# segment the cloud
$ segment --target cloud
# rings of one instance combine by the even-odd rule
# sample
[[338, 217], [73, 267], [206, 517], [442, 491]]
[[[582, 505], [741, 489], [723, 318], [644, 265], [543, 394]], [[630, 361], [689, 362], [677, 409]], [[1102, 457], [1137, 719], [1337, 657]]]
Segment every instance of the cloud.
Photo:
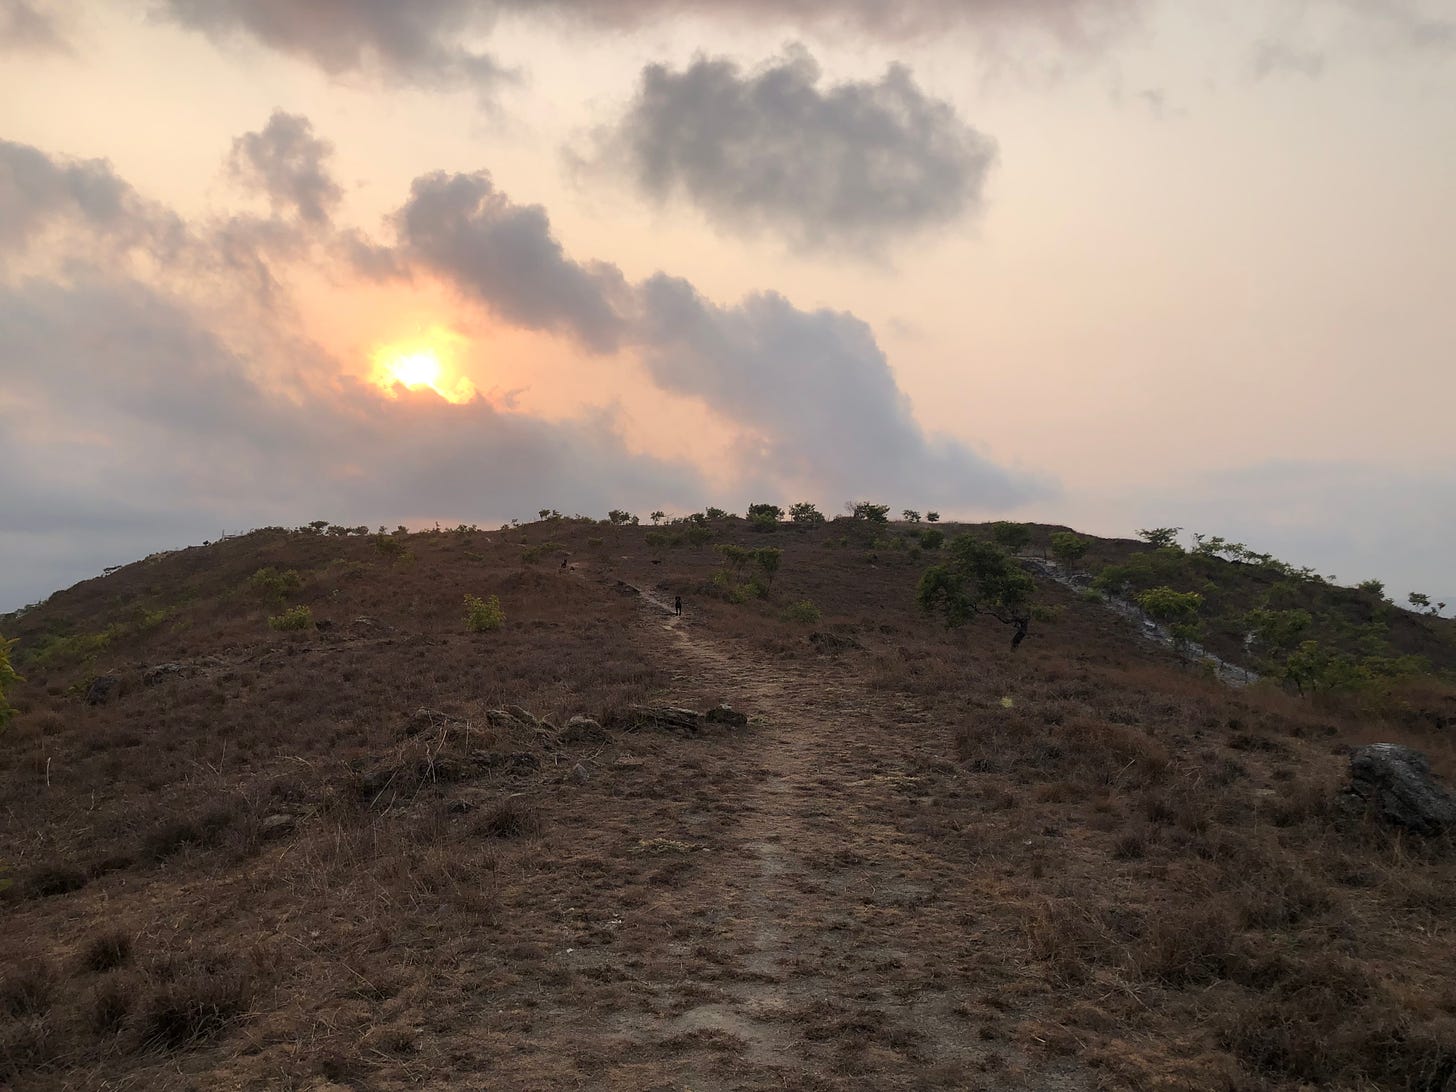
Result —
[[243, 33], [275, 50], [303, 58], [333, 76], [353, 71], [370, 71], [437, 88], [467, 85], [491, 88], [507, 75], [492, 57], [463, 48], [458, 41], [474, 25], [491, 16], [493, 4], [470, 0], [308, 0], [164, 0], [163, 11], [178, 23], [222, 42]]
[[[616, 353], [625, 384], [636, 360], [660, 389], [703, 404], [743, 436], [730, 488], [799, 495], [902, 496], [949, 508], [1002, 508], [1050, 491], [1044, 482], [1000, 467], [961, 443], [924, 434], [868, 326], [848, 313], [802, 311], [775, 293], [756, 293], [734, 307], [711, 303], [686, 281], [659, 275], [634, 286], [611, 264], [577, 262], [563, 251], [542, 208], [514, 204], [483, 173], [422, 175], [394, 220], [398, 239], [388, 247], [323, 223], [313, 245], [301, 245], [294, 220], [231, 218], [189, 224], [140, 198], [103, 163], [56, 161], [33, 148], [0, 144], [0, 238], [35, 243], [58, 226], [72, 234], [65, 261], [17, 266], [0, 284], [0, 545], [6, 549], [0, 596], [16, 604], [128, 556], [253, 525], [335, 518], [352, 521], [492, 520], [548, 506], [589, 511], [624, 505], [687, 508], [714, 501], [695, 462], [646, 456], [629, 448], [614, 413], [601, 409], [569, 420], [542, 420], [481, 398], [457, 406], [423, 390], [392, 400], [343, 371], [295, 326], [287, 274], [297, 265], [364, 248], [379, 276], [431, 273], [510, 324], [569, 337], [593, 354]], [[124, 238], [139, 260], [111, 261], [105, 243]], [[274, 188], [291, 195], [298, 174], [289, 169]], [[314, 140], [302, 118], [292, 128]]]
[[270, 522], [293, 525], [317, 518], [376, 522], [497, 521], [548, 506], [589, 512], [618, 504], [698, 504], [705, 488], [694, 467], [629, 452], [610, 413], [553, 422], [503, 410], [482, 399], [454, 406], [427, 392], [391, 401], [353, 380], [340, 379], [328, 390], [277, 392], [254, 377], [256, 362], [240, 356], [204, 325], [189, 305], [140, 283], [97, 275], [66, 285], [32, 281], [0, 292], [0, 373], [6, 377], [0, 408], [0, 539], [8, 562], [0, 574], [0, 610], [42, 596], [58, 585], [157, 549]]
[[979, 207], [984, 180], [995, 158], [995, 143], [962, 121], [950, 104], [925, 96], [906, 67], [893, 65], [878, 82], [847, 82], [820, 89], [821, 69], [806, 50], [801, 48], [749, 75], [728, 59], [700, 58], [680, 73], [656, 64], [643, 70], [639, 93], [623, 119], [602, 140], [599, 158], [620, 164], [646, 193], [662, 201], [680, 195], [695, 203], [718, 227], [783, 232], [799, 247], [878, 251], [904, 235], [952, 221]]
[[169, 236], [174, 245], [182, 229], [181, 221], [139, 197], [129, 184], [119, 178], [105, 160], [57, 161], [32, 146], [0, 140], [0, 250], [12, 256], [50, 227], [80, 226], [93, 235], [124, 246], [160, 246]]
[[0, 0], [0, 52], [65, 52], [69, 48], [50, 14], [25, 0]]
[[988, 40], [1027, 30], [1070, 48], [1096, 48], [1134, 17], [1144, 0], [902, 0], [896, 4], [878, 0], [408, 0], [172, 0], [162, 0], [162, 11], [174, 21], [224, 44], [242, 34], [278, 51], [307, 60], [331, 75], [371, 72], [437, 88], [468, 85], [490, 92], [510, 77], [508, 68], [488, 53], [471, 50], [460, 43], [485, 38], [501, 17], [551, 18], [568, 27], [606, 27], [624, 29], [655, 25], [674, 16], [710, 17], [720, 21], [855, 34], [897, 41], [926, 37], [957, 28], [970, 27]]
[[433, 173], [414, 180], [409, 201], [396, 215], [395, 223], [406, 259], [443, 276], [499, 317], [527, 329], [570, 334], [594, 352], [609, 353], [617, 349], [626, 323], [618, 310], [626, 294], [626, 283], [617, 267], [606, 263], [579, 264], [566, 256], [551, 231], [548, 215], [542, 207], [517, 205], [495, 188], [488, 172], [468, 174]]
[[663, 388], [696, 399], [747, 430], [752, 438], [744, 448], [745, 473], [851, 496], [908, 496], [939, 505], [988, 509], [1006, 508], [1055, 491], [1048, 482], [1002, 468], [957, 441], [926, 436], [869, 327], [851, 314], [829, 311], [803, 312], [775, 293], [754, 294], [733, 308], [707, 302], [687, 281], [660, 275], [643, 285], [640, 342], [651, 377]]
[[288, 114], [280, 110], [274, 112], [263, 130], [244, 134], [234, 141], [229, 163], [233, 176], [245, 185], [259, 189], [268, 196], [275, 212], [286, 210], [294, 212], [308, 224], [326, 223], [343, 195], [342, 189], [329, 173], [327, 162], [334, 151], [331, 144], [314, 136], [311, 124], [306, 117]]

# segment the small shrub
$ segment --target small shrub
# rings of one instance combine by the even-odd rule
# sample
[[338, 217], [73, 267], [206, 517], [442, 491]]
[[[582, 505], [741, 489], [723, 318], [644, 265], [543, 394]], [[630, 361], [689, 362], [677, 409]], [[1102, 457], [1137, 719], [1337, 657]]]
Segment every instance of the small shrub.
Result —
[[540, 816], [527, 805], [516, 799], [508, 798], [499, 803], [483, 816], [478, 825], [478, 833], [484, 836], [499, 838], [515, 838], [538, 835], [542, 828]]
[[471, 632], [483, 632], [500, 628], [505, 623], [505, 616], [498, 597], [494, 595], [484, 599], [467, 594], [464, 599], [466, 610], [466, 627]]
[[90, 971], [98, 973], [113, 969], [129, 962], [132, 954], [132, 939], [129, 933], [119, 930], [110, 930], [94, 937], [84, 948], [81, 960], [83, 967]]
[[782, 614], [783, 621], [794, 623], [815, 623], [821, 620], [822, 612], [811, 600], [802, 600], [784, 607]]
[[926, 550], [938, 550], [943, 546], [945, 539], [944, 532], [932, 528], [922, 532], [919, 537], [920, 546]]
[[248, 584], [256, 592], [266, 598], [280, 600], [284, 599], [287, 595], [295, 593], [302, 588], [302, 578], [296, 570], [280, 571], [271, 566], [257, 570], [249, 579]]
[[90, 1009], [92, 1029], [99, 1034], [114, 1034], [122, 1027], [133, 1006], [134, 983], [122, 977], [110, 976], [98, 983], [92, 995]]
[[146, 1005], [141, 1024], [143, 1045], [150, 1048], [175, 1049], [217, 1033], [245, 1012], [252, 992], [247, 978], [240, 973], [199, 969], [160, 984]]
[[300, 605], [268, 619], [269, 627], [277, 631], [297, 631], [313, 628], [314, 622], [311, 610], [308, 606]]
[[16, 964], [0, 981], [0, 1011], [11, 1017], [19, 1018], [41, 1014], [48, 1010], [56, 992], [57, 976], [54, 968], [50, 963], [32, 958]]

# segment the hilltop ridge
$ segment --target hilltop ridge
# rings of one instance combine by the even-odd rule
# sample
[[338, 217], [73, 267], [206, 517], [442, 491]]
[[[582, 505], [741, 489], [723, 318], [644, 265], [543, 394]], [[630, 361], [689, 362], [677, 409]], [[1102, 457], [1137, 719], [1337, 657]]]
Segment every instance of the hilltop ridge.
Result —
[[[1344, 589], [1275, 567], [1091, 536], [1075, 561], [1063, 527], [1031, 527], [1015, 546], [1035, 561], [1030, 637], [1012, 653], [1007, 628], [986, 617], [951, 631], [916, 606], [916, 584], [957, 534], [1018, 538], [1003, 528], [835, 520], [807, 527], [726, 518], [655, 527], [554, 518], [523, 526], [390, 535], [268, 529], [124, 566], [0, 622], [20, 674], [13, 723], [0, 734], [7, 875], [0, 1008], [0, 1081], [40, 1088], [142, 1081], [152, 1087], [354, 1086], [849, 1087], [1436, 1088], [1456, 1070], [1456, 1001], [1446, 980], [1453, 867], [1444, 845], [1342, 816], [1348, 748], [1377, 739], [1420, 748], [1444, 778], [1456, 774], [1453, 622], [1393, 608], [1371, 589]], [[1198, 641], [1270, 679], [1231, 689], [1100, 600], [1158, 590], [1198, 595]], [[1250, 641], [1250, 617], [1272, 628]]]

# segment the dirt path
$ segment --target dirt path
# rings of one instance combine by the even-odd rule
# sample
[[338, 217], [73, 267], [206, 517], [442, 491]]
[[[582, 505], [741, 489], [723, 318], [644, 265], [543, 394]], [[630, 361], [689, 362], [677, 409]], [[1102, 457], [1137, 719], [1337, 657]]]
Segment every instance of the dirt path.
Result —
[[[747, 740], [759, 776], [740, 799], [717, 802], [724, 827], [715, 858], [667, 896], [676, 906], [708, 908], [695, 936], [668, 942], [640, 984], [641, 1008], [614, 1016], [615, 1032], [648, 1051], [668, 1052], [676, 1088], [863, 1087], [872, 1073], [875, 1087], [1083, 1087], [1066, 1074], [1037, 1067], [986, 1022], [1001, 1010], [1015, 967], [986, 968], [985, 943], [997, 925], [979, 922], [964, 877], [967, 867], [918, 829], [917, 817], [934, 808], [927, 771], [936, 766], [939, 741], [923, 711], [906, 701], [867, 688], [851, 664], [825, 659], [809, 665], [773, 661], [711, 639], [650, 591], [642, 592], [644, 623], [679, 669], [684, 690], [719, 692], [752, 720]], [[630, 1066], [613, 1083], [632, 1086]]]

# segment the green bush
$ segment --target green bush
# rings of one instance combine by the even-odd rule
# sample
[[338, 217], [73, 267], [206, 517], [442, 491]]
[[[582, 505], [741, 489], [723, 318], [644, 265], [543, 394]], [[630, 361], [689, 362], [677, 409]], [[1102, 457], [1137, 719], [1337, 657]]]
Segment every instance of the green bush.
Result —
[[12, 687], [22, 679], [11, 665], [9, 654], [17, 639], [0, 638], [0, 727], [5, 726], [14, 715], [14, 710], [8, 702], [8, 695]]
[[257, 570], [249, 579], [248, 584], [252, 589], [265, 597], [281, 600], [287, 596], [300, 590], [302, 586], [302, 576], [295, 570], [280, 571], [270, 566]]
[[471, 632], [481, 632], [498, 629], [504, 625], [505, 616], [498, 597], [494, 595], [484, 599], [467, 594], [464, 599], [466, 610], [466, 627]]
[[822, 614], [819, 608], [810, 600], [802, 600], [785, 607], [782, 613], [782, 619], [787, 622], [796, 623], [816, 623], [821, 620]]
[[309, 607], [301, 605], [285, 611], [278, 615], [269, 618], [268, 623], [271, 628], [278, 631], [295, 631], [313, 628], [313, 617]]
[[928, 529], [920, 534], [919, 539], [921, 547], [927, 550], [938, 550], [943, 546], [945, 539], [944, 532], [937, 529]]

